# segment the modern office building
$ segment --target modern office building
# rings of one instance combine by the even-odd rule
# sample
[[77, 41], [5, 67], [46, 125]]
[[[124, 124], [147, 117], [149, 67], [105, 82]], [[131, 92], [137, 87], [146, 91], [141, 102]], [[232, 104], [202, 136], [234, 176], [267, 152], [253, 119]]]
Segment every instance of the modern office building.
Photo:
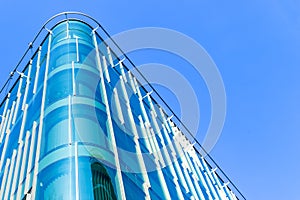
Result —
[[[101, 29], [94, 20], [86, 15], [77, 13], [64, 13], [51, 18], [43, 27], [29, 48], [35, 50], [25, 64], [15, 69], [11, 75], [16, 77], [12, 86], [4, 96], [0, 105], [0, 199], [78, 200], [95, 199], [223, 199], [233, 200], [238, 198], [204, 158], [198, 152], [187, 138], [166, 113], [131, 73], [126, 65], [103, 40]], [[81, 20], [86, 19], [94, 24]]]

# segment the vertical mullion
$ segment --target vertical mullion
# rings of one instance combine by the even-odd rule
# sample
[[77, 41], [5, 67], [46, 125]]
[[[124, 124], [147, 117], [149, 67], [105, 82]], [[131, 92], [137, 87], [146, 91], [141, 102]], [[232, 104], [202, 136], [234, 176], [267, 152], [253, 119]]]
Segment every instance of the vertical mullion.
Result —
[[[218, 169], [216, 167], [215, 169], [211, 171], [212, 175], [214, 178], [218, 187], [218, 191], [220, 196], [221, 196], [222, 199], [223, 197], [226, 198], [227, 194], [226, 196], [226, 191], [222, 185], [221, 186], [220, 180], [217, 176], [215, 171]], [[230, 198], [230, 196], [227, 197]]]
[[25, 169], [25, 165], [27, 164], [25, 164], [27, 160], [28, 149], [29, 143], [30, 132], [28, 131], [26, 132], [25, 143], [23, 153], [22, 162], [21, 160], [22, 165], [21, 166], [19, 182], [17, 186], [18, 186], [16, 198], [21, 198], [21, 194], [22, 190], [23, 187], [21, 185], [23, 181], [24, 177]]
[[107, 82], [110, 82], [110, 77], [108, 72], [108, 68], [106, 58], [107, 57], [103, 56], [102, 57], [103, 62], [104, 74], [107, 80]]
[[72, 143], [72, 126], [71, 121], [72, 123], [71, 108], [71, 97], [69, 94], [68, 99], [68, 135], [69, 145], [73, 144]]
[[3, 175], [3, 177], [0, 190], [0, 199], [3, 199], [4, 190], [6, 193], [5, 187], [7, 179], [8, 173], [8, 168], [10, 164], [10, 159], [7, 159], [4, 172]]
[[117, 112], [118, 117], [121, 124], [124, 124], [124, 118], [122, 112], [119, 98], [116, 88], [114, 88], [113, 91], [114, 102], [116, 106]]
[[[167, 141], [167, 142], [170, 147], [174, 161], [173, 160], [174, 166], [179, 177], [179, 179], [184, 188], [186, 193], [189, 192], [189, 191], [186, 180], [185, 179], [181, 169], [180, 168], [179, 163], [178, 165], [178, 160], [176, 156], [177, 156], [175, 149], [168, 133], [165, 133], [165, 134]], [[166, 126], [167, 125], [163, 125], [163, 130], [166, 131], [167, 131]], [[162, 113], [162, 110], [161, 111]]]
[[195, 164], [196, 164], [195, 168], [199, 178], [202, 184], [206, 190], [207, 196], [208, 194], [209, 199], [213, 199], [213, 198], [208, 185], [206, 180], [205, 179], [205, 178], [201, 171], [201, 168], [203, 168], [195, 151], [195, 149], [193, 149], [192, 153], [192, 157]]
[[76, 96], [76, 89], [75, 74], [75, 68], [74, 64], [75, 65], [73, 60], [71, 64], [72, 66], [72, 84], [73, 96]]
[[111, 47], [107, 46], [107, 52], [109, 60], [111, 67], [114, 67], [114, 65], [111, 53], [110, 48]]
[[20, 160], [22, 156], [21, 156], [22, 154], [23, 142], [22, 140], [19, 144], [18, 150], [17, 153], [16, 165], [14, 171], [14, 175], [12, 184], [11, 189], [11, 200], [12, 198], [12, 197], [16, 189], [16, 186], [19, 174], [20, 164]]
[[7, 200], [10, 194], [11, 190], [11, 182], [12, 178], [15, 165], [15, 159], [17, 151], [14, 148], [11, 160], [10, 168], [8, 173], [7, 182], [5, 187], [7, 190], [4, 195], [4, 198], [2, 199]]
[[[2, 119], [0, 129], [0, 134], [1, 132], [0, 139], [0, 143], [2, 143], [3, 139], [6, 126], [6, 122], [7, 124], [9, 114], [5, 113], [8, 112], [10, 112], [10, 110], [7, 110], [8, 105], [10, 98], [10, 93], [8, 93], [8, 96], [5, 103], [4, 110], [1, 117], [2, 117]], [[1, 171], [1, 167], [0, 169]]]
[[150, 141], [152, 140], [153, 147], [154, 149], [153, 153], [155, 157], [156, 171], [157, 172], [159, 177], [159, 181], [162, 187], [164, 198], [165, 199], [171, 199], [171, 197], [166, 183], [164, 175], [162, 171], [162, 167], [163, 169], [161, 162], [158, 162], [161, 160], [162, 162], [162, 155], [159, 148], [155, 134], [150, 126], [150, 124], [147, 125], [149, 126], [146, 126], [149, 132], [148, 132], [150, 136]]
[[26, 104], [25, 107], [23, 114], [23, 117], [20, 131], [19, 138], [18, 142], [20, 143], [23, 138], [25, 125], [27, 116], [28, 104]]
[[69, 33], [69, 21], [67, 19], [66, 26], [66, 39], [69, 39], [70, 38]]
[[37, 146], [36, 150], [37, 149], [35, 160], [33, 184], [32, 189], [32, 198], [35, 199], [37, 183], [38, 170], [40, 154], [41, 146], [41, 140], [43, 131], [44, 113], [46, 97], [47, 86], [48, 76], [48, 72], [50, 57], [51, 46], [52, 38], [52, 34], [50, 31], [49, 37], [47, 53], [46, 66], [45, 65], [44, 84], [42, 96], [41, 108], [40, 117], [38, 135]]
[[4, 117], [6, 114], [6, 113], [8, 106], [10, 98], [10, 93], [8, 93], [5, 105], [4, 110], [2, 114]]
[[31, 180], [31, 174], [30, 176], [32, 166], [33, 158], [34, 155], [33, 154], [35, 147], [36, 149], [35, 144], [36, 130], [37, 126], [37, 122], [34, 121], [33, 123], [31, 139], [30, 143], [30, 147], [28, 159], [28, 162], [26, 174], [26, 178], [24, 191], [25, 195], [27, 193], [29, 189], [29, 185]]
[[141, 172], [143, 180], [144, 178], [143, 190], [146, 195], [147, 198], [150, 197], [149, 189], [150, 185], [150, 181], [148, 176], [146, 168], [142, 155], [142, 153], [138, 139], [140, 139], [139, 138], [135, 122], [134, 123], [133, 113], [131, 109], [129, 99], [128, 94], [126, 90], [124, 79], [124, 77], [120, 76], [121, 89], [122, 89], [126, 104], [127, 110], [127, 112], [126, 112], [130, 122], [131, 130], [132, 131], [134, 136], [135, 148], [139, 165]]
[[78, 142], [75, 142], [75, 149], [74, 147], [75, 151], [75, 182], [76, 198], [74, 199], [79, 200], [79, 173], [78, 158]]
[[204, 198], [203, 193], [200, 187], [199, 186], [198, 181], [200, 180], [196, 180], [196, 178], [199, 179], [197, 175], [196, 171], [192, 163], [190, 156], [188, 154], [189, 151], [185, 151], [187, 152], [183, 152], [186, 160], [190, 169], [191, 169], [193, 179], [195, 180], [193, 181], [196, 191], [200, 197], [200, 199], [204, 199], [205, 197]]
[[174, 146], [177, 154], [181, 160], [181, 166], [183, 169], [183, 174], [184, 176], [189, 189], [195, 198], [198, 199], [198, 196], [193, 184], [193, 183], [188, 172], [187, 160], [185, 158], [183, 150], [181, 146], [180, 145], [181, 137], [184, 137], [179, 130], [177, 130], [178, 128], [173, 126], [172, 128], [174, 133], [174, 137], [173, 139], [175, 142]]
[[23, 101], [22, 106], [22, 110], [26, 109], [25, 108], [25, 105], [27, 100], [28, 92], [30, 84], [30, 80], [32, 65], [32, 60], [30, 60], [30, 64], [29, 64], [27, 77], [26, 81], [26, 85]]
[[19, 84], [17, 92], [16, 108], [15, 109], [12, 121], [12, 124], [16, 124], [15, 123], [19, 109], [20, 100], [21, 96], [21, 90], [23, 82], [23, 78], [21, 74], [21, 77], [19, 81]]
[[150, 146], [147, 134], [145, 128], [143, 120], [141, 115], [138, 116], [139, 122], [139, 124], [141, 128], [141, 132], [144, 140], [145, 141], [145, 145], [149, 153], [151, 154], [153, 153], [152, 150], [151, 146]]
[[77, 36], [73, 36], [75, 37], [76, 49], [76, 62], [78, 63], [80, 61], [79, 56], [79, 37]]
[[[8, 119], [10, 115], [10, 108], [7, 112], [5, 117], [4, 118], [4, 122], [2, 122], [1, 130], [0, 143], [2, 143], [6, 128], [8, 121]], [[0, 169], [1, 171], [1, 166]]]
[[125, 83], [127, 83], [127, 80], [124, 70], [124, 68], [121, 60], [119, 63], [119, 64], [121, 72], [122, 75]]
[[10, 133], [11, 124], [14, 112], [16, 103], [14, 100], [13, 102], [10, 114], [7, 125], [6, 129], [6, 133]]
[[135, 94], [137, 93], [134, 83], [132, 76], [131, 71], [129, 71], [127, 72], [129, 79], [129, 80], [131, 87]]
[[37, 89], [37, 85], [39, 76], [40, 65], [40, 61], [41, 55], [42, 46], [40, 46], [38, 52], [37, 62], [36, 67], [37, 68], [36, 71], [34, 85], [33, 90], [33, 94], [35, 94]]
[[2, 172], [2, 169], [6, 153], [8, 142], [9, 138], [9, 134], [6, 134], [6, 136], [3, 149], [2, 152], [0, 163], [0, 172]]
[[110, 110], [108, 102], [108, 99], [106, 91], [105, 83], [104, 83], [102, 67], [101, 66], [100, 55], [96, 38], [96, 35], [94, 31], [93, 32], [93, 39], [95, 47], [97, 60], [98, 67], [100, 78], [101, 85], [100, 89], [102, 90], [103, 97], [103, 101], [105, 105], [106, 109], [107, 117], [107, 123], [109, 135], [109, 137], [111, 140], [111, 144], [115, 158], [116, 169], [117, 173], [117, 182], [119, 182], [119, 187], [117, 187], [119, 194], [120, 199], [126, 199], [124, 186], [122, 176], [119, 160], [118, 152], [117, 150], [115, 137], [114, 135], [112, 122]]

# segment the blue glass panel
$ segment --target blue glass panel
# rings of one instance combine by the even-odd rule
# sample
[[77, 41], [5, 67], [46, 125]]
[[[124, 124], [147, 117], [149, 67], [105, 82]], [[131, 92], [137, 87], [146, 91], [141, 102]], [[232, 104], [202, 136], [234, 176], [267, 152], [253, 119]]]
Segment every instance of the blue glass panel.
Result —
[[47, 90], [46, 101], [45, 105], [48, 106], [62, 99], [67, 98], [71, 93], [72, 95], [72, 78], [71, 80], [72, 74], [70, 69], [68, 70], [63, 70], [58, 73], [55, 74], [50, 78], [48, 80]]
[[37, 194], [36, 198], [39, 199], [52, 200], [71, 199], [75, 199], [75, 195], [76, 191], [75, 189], [74, 172], [74, 160], [71, 158], [67, 159], [61, 160], [50, 165], [44, 169], [38, 174], [37, 189]]
[[[136, 199], [137, 197], [141, 197], [141, 198], [145, 196], [145, 193], [143, 192], [141, 187], [143, 187], [141, 183], [133, 176], [140, 176], [140, 175], [132, 173], [126, 173], [122, 172], [122, 176], [125, 189], [126, 197], [128, 199]], [[128, 177], [133, 177], [134, 180], [133, 180], [130, 178]]]

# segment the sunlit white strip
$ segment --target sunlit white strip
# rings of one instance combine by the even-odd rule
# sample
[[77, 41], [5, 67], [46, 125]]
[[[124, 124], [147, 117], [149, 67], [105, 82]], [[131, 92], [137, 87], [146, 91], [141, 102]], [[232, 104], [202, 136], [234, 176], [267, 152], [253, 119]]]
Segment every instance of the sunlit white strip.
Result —
[[[5, 123], [5, 116], [1, 115], [0, 114], [1, 119], [0, 128], [0, 138], [2, 138], [3, 137], [1, 133], [2, 133], [2, 128]], [[1, 145], [2, 140], [0, 143]]]
[[1, 154], [0, 167], [0, 172], [2, 172], [2, 169], [6, 153], [8, 142], [9, 138], [9, 134], [6, 134], [6, 136], [3, 149]]
[[114, 67], [114, 65], [111, 53], [110, 48], [111, 47], [107, 46], [107, 52], [109, 60], [111, 67]]
[[8, 105], [10, 98], [10, 93], [8, 93], [7, 98], [5, 104], [4, 110], [2, 114], [2, 116], [5, 116], [6, 114], [6, 110], [7, 112]]
[[204, 186], [206, 193], [210, 200], [213, 199], [213, 198], [208, 185], [206, 180], [205, 179], [203, 173], [202, 175], [203, 167], [200, 162], [199, 159], [198, 155], [196, 153], [194, 148], [192, 148], [190, 153], [191, 153], [192, 158], [195, 165], [195, 169], [199, 179], [203, 186]]
[[26, 104], [25, 107], [23, 114], [22, 122], [20, 131], [19, 138], [18, 142], [20, 143], [23, 138], [25, 125], [27, 117], [28, 104]]
[[10, 133], [10, 129], [13, 116], [15, 108], [16, 103], [17, 102], [13, 101], [11, 109], [11, 112], [9, 117], [8, 122], [6, 129], [6, 133]]
[[139, 124], [141, 128], [141, 132], [145, 143], [145, 145], [150, 154], [154, 153], [152, 151], [152, 149], [149, 142], [147, 134], [145, 128], [143, 120], [141, 115], [138, 116], [139, 122]]
[[[3, 140], [4, 134], [6, 127], [6, 126], [8, 119], [9, 113], [7, 114], [6, 112], [10, 112], [10, 110], [7, 111], [8, 104], [10, 99], [10, 93], [8, 93], [8, 96], [6, 100], [3, 112], [1, 116], [2, 120], [1, 119], [0, 132], [0, 144], [1, 144]], [[0, 169], [1, 171], [1, 167]]]
[[28, 92], [31, 80], [30, 82], [30, 80], [32, 65], [32, 60], [30, 60], [30, 64], [29, 64], [27, 77], [26, 81], [26, 85], [23, 101], [22, 106], [22, 110], [26, 109], [25, 108], [25, 105], [27, 100]]
[[[177, 156], [178, 156], [175, 150], [175, 148], [173, 144], [173, 141], [171, 141], [170, 136], [167, 132], [165, 135], [168, 145], [169, 146], [172, 153], [171, 154], [172, 158], [173, 156], [173, 161], [175, 169], [178, 175], [180, 181], [184, 188], [186, 193], [190, 192], [189, 191], [189, 187], [188, 189], [187, 183], [185, 179], [181, 169], [179, 165]], [[165, 122], [165, 125], [162, 125], [164, 131], [167, 131], [167, 127], [166, 129], [167, 124]], [[161, 114], [163, 117], [164, 119], [165, 117], [161, 108], [160, 107]], [[174, 142], [176, 142], [175, 140]]]
[[79, 37], [75, 35], [74, 35], [76, 46], [76, 62], [77, 62], [81, 61], [79, 59]]
[[[168, 137], [165, 134], [168, 134], [165, 128], [163, 126], [162, 131], [162, 133], [158, 128], [157, 122], [158, 121], [154, 120], [156, 124], [155, 126], [159, 135], [160, 135], [161, 141], [163, 146], [162, 151], [166, 160], [165, 162], [169, 168], [171, 173], [173, 177], [173, 183], [175, 184], [176, 188], [175, 188], [177, 193], [177, 197], [180, 199], [184, 199], [183, 195], [183, 191], [181, 190], [179, 185], [178, 183], [178, 179], [177, 175], [175, 171], [175, 168], [172, 162], [174, 162], [174, 158], [169, 154], [168, 149], [169, 148], [171, 147], [171, 143], [170, 145], [169, 143], [167, 147], [165, 141], [164, 143], [164, 138]], [[162, 134], [164, 134], [165, 136], [163, 139]]]
[[143, 98], [140, 91], [139, 86], [137, 82], [135, 77], [133, 77], [133, 81], [136, 89], [139, 101], [139, 104], [142, 112], [142, 116], [144, 119], [145, 123], [150, 123], [149, 120], [148, 116], [145, 109], [143, 101]]
[[43, 85], [44, 85], [43, 89], [41, 105], [41, 109], [38, 134], [36, 157], [35, 158], [34, 174], [32, 190], [32, 198], [35, 199], [36, 191], [37, 179], [38, 171], [39, 161], [41, 146], [41, 140], [43, 131], [44, 113], [46, 97], [47, 86], [48, 76], [48, 71], [50, 58], [51, 44], [52, 38], [52, 34], [50, 33], [49, 37], [47, 53], [46, 65], [45, 68], [44, 81]]
[[227, 196], [229, 199], [230, 200], [235, 200], [236, 199], [234, 194], [233, 194], [231, 190], [229, 190], [228, 186], [229, 182], [225, 183], [224, 182], [223, 186]]
[[32, 134], [30, 143], [30, 147], [28, 159], [28, 164], [26, 173], [26, 177], [24, 193], [25, 194], [27, 193], [29, 189], [29, 185], [31, 180], [31, 177], [30, 172], [32, 168], [33, 158], [33, 153], [36, 147], [35, 146], [36, 130], [37, 126], [37, 122], [34, 121], [33, 124], [32, 130]]
[[75, 182], [76, 196], [76, 200], [79, 200], [79, 173], [78, 158], [78, 142], [75, 142]]
[[147, 94], [146, 96], [150, 106], [150, 108], [152, 111], [154, 115], [154, 117], [157, 117], [157, 114], [154, 107], [151, 96], [150, 96], [153, 91], [152, 91], [148, 93]]
[[110, 82], [110, 76], [108, 72], [108, 68], [106, 58], [105, 56], [102, 56], [103, 64], [104, 71], [106, 80], [108, 81], [106, 82]]
[[41, 55], [42, 46], [39, 47], [39, 48], [37, 60], [36, 67], [35, 82], [34, 80], [33, 94], [35, 94], [37, 89], [37, 85], [39, 76], [40, 65], [40, 61]]
[[69, 145], [73, 144], [72, 143], [72, 126], [71, 121], [72, 123], [71, 108], [71, 97], [69, 94], [68, 99], [68, 135]]
[[[126, 90], [125, 83], [122, 76], [120, 76], [120, 78], [121, 88], [123, 92], [123, 96], [127, 105], [126, 108], [127, 108], [126, 113], [124, 113], [129, 119], [130, 124], [129, 125], [134, 136], [135, 148], [136, 153], [140, 169], [141, 169], [142, 175], [144, 182], [143, 186], [143, 190], [146, 195], [146, 198], [150, 198], [150, 194], [148, 188], [149, 190], [150, 185], [150, 181], [148, 176], [146, 168], [145, 163], [142, 156], [143, 155], [140, 146], [138, 138], [139, 140], [139, 138], [135, 122], [133, 116], [130, 104], [128, 95]], [[115, 89], [115, 93], [117, 93], [116, 91]]]
[[154, 156], [154, 160], [156, 167], [156, 171], [158, 175], [159, 179], [159, 182], [162, 188], [163, 194], [164, 195], [163, 199], [171, 199], [171, 198], [164, 176], [162, 172], [162, 166], [160, 162], [161, 161], [163, 160], [162, 155], [157, 142], [155, 134], [149, 123], [146, 122], [145, 125], [150, 144], [152, 147], [153, 154]]
[[67, 19], [66, 26], [66, 39], [69, 39], [70, 38], [69, 33], [69, 21]]
[[127, 80], [124, 69], [122, 61], [119, 61], [119, 64], [121, 72], [122, 75], [125, 83], [127, 82]]
[[9, 172], [6, 185], [5, 188], [7, 189], [4, 195], [4, 198], [2, 199], [7, 200], [10, 194], [11, 188], [11, 182], [13, 174], [13, 172], [15, 165], [15, 159], [17, 151], [14, 148], [12, 156], [11, 161]]
[[76, 90], [75, 75], [75, 68], [74, 64], [75, 66], [74, 61], [72, 61], [72, 82], [73, 96], [76, 96]]
[[176, 153], [176, 154], [180, 156], [181, 157], [179, 157], [181, 161], [181, 165], [183, 169], [183, 173], [189, 189], [195, 198], [198, 199], [198, 196], [188, 171], [189, 170], [187, 162], [184, 155], [183, 149], [180, 145], [182, 138], [183, 137], [177, 127], [174, 126], [172, 127], [174, 135], [173, 138], [172, 138], [175, 143], [174, 145]]
[[214, 184], [214, 181], [211, 176], [210, 171], [208, 168], [207, 164], [206, 163], [206, 162], [202, 156], [200, 159], [200, 160], [202, 167], [203, 165], [203, 170], [204, 176], [210, 189], [210, 191], [215, 199], [219, 198], [218, 197], [218, 193], [217, 195], [216, 188], [214, 186], [215, 182]]
[[153, 111], [152, 109], [150, 112], [150, 114], [151, 118], [153, 134], [153, 137], [158, 145], [158, 141], [156, 136], [158, 136], [160, 143], [163, 147], [162, 149], [159, 149], [159, 147], [157, 144], [157, 147], [160, 153], [161, 153], [161, 157], [160, 161], [163, 166], [165, 166], [165, 163], [169, 163], [170, 161], [168, 156], [167, 158], [164, 151], [165, 149], [165, 144], [161, 135], [160, 132], [159, 128], [156, 127], [157, 123], [156, 125], [156, 120], [155, 115], [156, 115]]
[[131, 87], [135, 94], [137, 93], [134, 82], [132, 77], [132, 73], [129, 71], [127, 72], [130, 84]]
[[194, 186], [200, 198], [201, 199], [205, 199], [204, 194], [203, 196], [203, 191], [201, 189], [199, 185], [199, 179], [195, 170], [194, 165], [193, 165], [191, 160], [188, 154], [189, 150], [188, 150], [184, 152], [185, 158], [188, 164], [188, 167], [191, 169], [192, 173], [193, 180]]
[[[0, 143], [2, 143], [3, 139], [7, 124], [10, 113], [10, 108], [7, 112], [7, 114], [4, 118], [4, 122], [2, 122], [1, 126], [1, 130]], [[1, 166], [0, 169], [1, 171]]]
[[6, 193], [5, 187], [7, 179], [8, 173], [8, 168], [10, 164], [10, 159], [7, 159], [4, 172], [3, 175], [2, 183], [1, 184], [0, 195], [0, 199], [3, 199], [3, 195], [5, 191]]
[[[219, 194], [221, 197], [221, 199], [226, 199], [227, 197], [226, 192], [220, 181], [221, 180], [217, 177], [216, 172], [217, 168], [214, 168], [216, 169], [211, 171], [212, 175], [214, 178], [216, 182], [218, 187], [217, 186], [219, 193]], [[228, 198], [230, 198], [229, 196]]]
[[150, 128], [150, 123], [146, 122], [145, 121], [144, 125], [147, 137], [146, 137], [149, 142], [151, 151], [151, 153], [154, 157], [155, 159], [159, 160], [159, 157], [158, 157], [156, 148], [154, 142], [152, 138], [153, 137], [153, 133], [150, 131], [151, 127]]
[[0, 171], [2, 170], [3, 163], [4, 157], [6, 153], [8, 140], [9, 140], [10, 132], [10, 128], [12, 117], [14, 110], [15, 105], [15, 101], [13, 101], [13, 102], [10, 114], [9, 115], [8, 123], [6, 129], [6, 137], [4, 145], [2, 154], [1, 156]]
[[[174, 178], [173, 180], [175, 185], [176, 185], [176, 189], [179, 199], [184, 199], [183, 194], [183, 193], [188, 191], [187, 188], [186, 182], [183, 177], [182, 174], [183, 173], [179, 174], [181, 171], [181, 169], [179, 173], [178, 172], [178, 164], [176, 156], [176, 154], [174, 154], [175, 151], [173, 146], [171, 142], [168, 134], [164, 124], [162, 124], [162, 130], [164, 134], [167, 141], [166, 141], [168, 145], [167, 148], [170, 148], [171, 152], [171, 154], [167, 156], [170, 156], [170, 165], [171, 172]], [[180, 180], [180, 182], [183, 186], [185, 191], [182, 191], [180, 188], [179, 183], [178, 185], [178, 180]], [[166, 153], [168, 153], [167, 151]], [[176, 165], [177, 163], [177, 167]], [[178, 173], [178, 177], [177, 175]]]
[[20, 162], [22, 155], [23, 142], [22, 140], [19, 144], [18, 148], [16, 161], [16, 165], [14, 169], [13, 178], [11, 189], [11, 195], [10, 199], [14, 199], [12, 197], [15, 192], [16, 188], [17, 181], [19, 177], [20, 166]]
[[[159, 160], [163, 167], [164, 165], [165, 167], [165, 161], [163, 157], [162, 152], [159, 147], [156, 135], [160, 138], [161, 141], [163, 141], [161, 137], [161, 134], [160, 136], [158, 130], [154, 130], [152, 126], [150, 130], [150, 123], [149, 125], [149, 129], [151, 133], [152, 137], [151, 137], [154, 142], [155, 147], [156, 149], [155, 153], [159, 156]], [[152, 120], [151, 121], [154, 126], [155, 118], [157, 116], [154, 109], [150, 95], [152, 93], [147, 93], [146, 98], [147, 96], [148, 102], [150, 105], [150, 116]]]
[[100, 55], [96, 38], [96, 35], [94, 31], [93, 32], [93, 39], [95, 47], [97, 60], [97, 65], [99, 72], [101, 85], [100, 89], [102, 94], [103, 94], [103, 100], [106, 107], [107, 119], [108, 130], [109, 136], [115, 157], [115, 161], [117, 170], [117, 180], [115, 181], [119, 182], [120, 187], [117, 187], [119, 198], [123, 200], [126, 199], [124, 186], [121, 172], [119, 160], [118, 153], [116, 145], [116, 141], [114, 135], [113, 128], [110, 111], [105, 85], [103, 77], [103, 73], [101, 65], [100, 56]]
[[21, 76], [19, 80], [19, 84], [17, 92], [16, 108], [15, 109], [14, 115], [12, 120], [12, 124], [16, 124], [15, 123], [19, 109], [20, 100], [21, 96], [21, 90], [23, 82], [23, 77]]
[[117, 91], [115, 87], [113, 90], [114, 100], [114, 102], [116, 107], [117, 113], [117, 115], [121, 124], [124, 124], [124, 119], [121, 108], [120, 103], [119, 97]]
[[[180, 149], [180, 145], [178, 141], [178, 140], [174, 139], [177, 138], [173, 136], [172, 140], [170, 134], [166, 134], [166, 136], [168, 143], [172, 149], [171, 149], [173, 157], [175, 161], [174, 164], [175, 164], [176, 172], [177, 172], [182, 183], [186, 191], [186, 193], [190, 192], [190, 190], [187, 182], [188, 180], [180, 166], [179, 163], [178, 159], [180, 159], [182, 155], [180, 153], [178, 149], [179, 147]], [[170, 130], [174, 128], [175, 131], [174, 123], [171, 121], [171, 117], [169, 117], [166, 119], [164, 114], [162, 110], [162, 108], [160, 108], [161, 115], [164, 116], [165, 120], [165, 127], [168, 127], [170, 131], [170, 133], [174, 130]]]
[[23, 181], [24, 177], [25, 168], [26, 164], [25, 164], [27, 160], [28, 150], [29, 142], [30, 132], [28, 131], [27, 130], [26, 134], [24, 147], [22, 160], [21, 163], [22, 163], [21, 166], [19, 181], [18, 185], [17, 190], [16, 198], [21, 198], [22, 186]]

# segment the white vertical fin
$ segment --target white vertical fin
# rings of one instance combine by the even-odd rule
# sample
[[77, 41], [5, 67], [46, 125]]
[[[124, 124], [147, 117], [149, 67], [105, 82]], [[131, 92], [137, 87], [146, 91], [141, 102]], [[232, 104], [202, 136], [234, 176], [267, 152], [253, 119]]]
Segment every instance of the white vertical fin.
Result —
[[51, 44], [52, 39], [52, 35], [50, 32], [49, 37], [47, 53], [46, 64], [45, 68], [44, 81], [43, 85], [44, 85], [43, 89], [41, 105], [41, 109], [38, 134], [36, 157], [35, 158], [35, 162], [33, 178], [32, 194], [32, 198], [35, 199], [36, 199], [35, 194], [36, 196], [37, 179], [39, 166], [39, 162], [41, 146], [41, 140], [43, 131], [44, 113], [46, 97], [47, 86], [48, 76], [48, 71], [50, 58]]
[[40, 46], [38, 52], [38, 54], [36, 66], [36, 71], [34, 85], [33, 90], [33, 94], [35, 94], [37, 89], [37, 85], [39, 77], [40, 64], [41, 54], [42, 46]]
[[119, 200], [120, 199], [124, 200], [126, 199], [124, 186], [122, 176], [119, 160], [115, 137], [114, 135], [113, 128], [110, 111], [105, 85], [103, 75], [103, 71], [101, 66], [100, 55], [96, 38], [96, 34], [93, 30], [93, 38], [96, 51], [97, 60], [97, 64], [99, 72], [101, 85], [100, 89], [101, 89], [103, 100], [106, 108], [107, 118], [107, 122], [109, 138], [111, 140], [111, 144], [115, 158], [116, 169], [117, 173], [117, 180], [119, 183], [120, 187], [117, 187]]
[[30, 63], [28, 69], [28, 74], [26, 75], [27, 77], [26, 81], [26, 85], [23, 101], [22, 106], [22, 110], [26, 109], [25, 108], [25, 105], [27, 100], [28, 92], [31, 80], [30, 82], [30, 80], [32, 65], [32, 60], [30, 60]]
[[3, 195], [5, 191], [6, 193], [6, 189], [5, 187], [7, 179], [8, 173], [8, 168], [10, 164], [10, 159], [7, 159], [3, 175], [3, 177], [0, 190], [0, 199], [3, 199]]

